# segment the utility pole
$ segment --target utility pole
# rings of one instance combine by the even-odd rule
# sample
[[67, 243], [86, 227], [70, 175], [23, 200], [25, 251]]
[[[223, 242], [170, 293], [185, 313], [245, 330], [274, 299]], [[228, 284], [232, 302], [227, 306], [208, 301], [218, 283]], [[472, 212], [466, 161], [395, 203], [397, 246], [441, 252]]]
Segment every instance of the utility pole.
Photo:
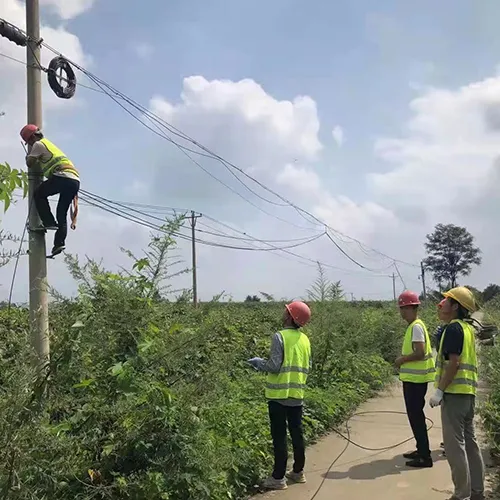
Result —
[[393, 293], [394, 301], [396, 301], [396, 277], [394, 273], [392, 275], [393, 289]]
[[[45, 236], [44, 232], [29, 230], [29, 300], [31, 329], [33, 341], [37, 357], [37, 371], [39, 378], [44, 378], [50, 357], [48, 313], [48, 291]], [[28, 37], [27, 44], [27, 122], [42, 127], [42, 99], [40, 57], [40, 27], [39, 0], [26, 0], [26, 33]], [[34, 190], [42, 183], [42, 172], [40, 167], [37, 165], [29, 169], [29, 197], [28, 216], [30, 229], [39, 227], [41, 223], [33, 201]]]
[[197, 279], [196, 256], [196, 247], [195, 228], [197, 219], [202, 215], [196, 215], [194, 211], [191, 211], [191, 219], [192, 241], [192, 278], [193, 300], [193, 304], [196, 308], [198, 304], [197, 283]]
[[421, 261], [421, 275], [423, 290], [423, 300], [426, 301], [427, 299], [426, 287], [425, 278], [425, 268], [424, 263], [425, 262]]

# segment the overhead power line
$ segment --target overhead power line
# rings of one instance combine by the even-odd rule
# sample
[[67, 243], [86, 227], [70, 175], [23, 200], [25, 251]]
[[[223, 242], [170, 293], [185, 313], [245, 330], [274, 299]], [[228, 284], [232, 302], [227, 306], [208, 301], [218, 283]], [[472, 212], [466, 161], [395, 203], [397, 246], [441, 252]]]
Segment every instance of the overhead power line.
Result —
[[[241, 183], [253, 194], [268, 203], [279, 206], [289, 206], [295, 209], [308, 223], [326, 227], [335, 234], [357, 243], [363, 252], [367, 249], [376, 254], [393, 262], [397, 262], [414, 267], [418, 267], [417, 265], [395, 258], [368, 246], [356, 239], [337, 230], [326, 224], [313, 214], [295, 204], [246, 172], [241, 168], [199, 143], [194, 139], [121, 92], [80, 65], [69, 59], [48, 44], [42, 42], [43, 46], [57, 55], [63, 57], [84, 74], [103, 92], [127, 112], [150, 130], [174, 145], [194, 163], [209, 175], [259, 210], [287, 224], [296, 225], [290, 221], [281, 218], [257, 205], [230, 186], [218, 178], [193, 158], [189, 153], [195, 154], [217, 160]], [[278, 203], [262, 196], [243, 182], [232, 170], [237, 172], [283, 202]], [[328, 234], [329, 238], [341, 252], [344, 256], [363, 269], [372, 272], [376, 271], [365, 266], [352, 257], [336, 242]], [[123, 101], [142, 113], [147, 119], [155, 125], [156, 130], [145, 123], [119, 101]], [[201, 151], [189, 148], [177, 142], [165, 132], [161, 132], [160, 128], [181, 139], [190, 143]], [[299, 225], [300, 229], [307, 229]]]

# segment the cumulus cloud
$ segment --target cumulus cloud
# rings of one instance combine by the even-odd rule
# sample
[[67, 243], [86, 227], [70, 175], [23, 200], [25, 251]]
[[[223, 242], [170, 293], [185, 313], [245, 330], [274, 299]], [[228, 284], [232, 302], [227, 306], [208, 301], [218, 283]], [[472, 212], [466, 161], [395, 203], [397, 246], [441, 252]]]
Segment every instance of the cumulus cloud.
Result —
[[344, 141], [344, 132], [341, 126], [336, 125], [332, 131], [332, 136], [336, 144], [340, 147], [343, 145]]

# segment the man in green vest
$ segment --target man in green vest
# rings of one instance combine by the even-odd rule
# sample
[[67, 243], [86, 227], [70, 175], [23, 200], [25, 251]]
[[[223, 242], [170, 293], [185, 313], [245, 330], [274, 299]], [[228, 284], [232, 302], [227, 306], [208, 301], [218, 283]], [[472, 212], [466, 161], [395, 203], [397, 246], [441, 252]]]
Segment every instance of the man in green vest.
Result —
[[474, 329], [466, 320], [470, 318], [470, 314], [478, 309], [472, 292], [465, 287], [456, 287], [443, 294], [446, 299], [440, 306], [439, 316], [446, 324], [440, 342], [436, 366], [435, 393], [430, 400], [431, 407], [441, 406], [441, 415], [444, 445], [447, 459], [450, 467], [455, 490], [450, 500], [484, 500], [484, 463], [475, 435], [474, 425], [475, 405], [478, 381], [478, 367]]
[[[79, 174], [72, 163], [60, 149], [44, 137], [41, 131], [36, 125], [28, 124], [21, 130], [20, 135], [28, 147], [28, 154], [26, 158], [26, 163], [29, 169], [37, 164], [41, 167], [42, 173], [47, 179], [39, 185], [34, 194], [34, 202], [42, 223], [41, 228], [30, 228], [34, 230], [55, 230], [54, 245], [51, 252], [52, 256], [56, 255], [64, 251], [67, 234], [67, 214], [72, 202], [77, 196], [80, 185]], [[48, 197], [59, 193], [59, 198], [56, 213], [56, 221], [49, 206]]]
[[405, 291], [399, 296], [398, 303], [401, 315], [408, 325], [404, 338], [401, 355], [396, 361], [396, 365], [399, 369], [400, 379], [403, 383], [403, 391], [407, 414], [416, 442], [416, 450], [410, 453], [403, 454], [408, 460], [405, 464], [410, 467], [433, 467], [433, 462], [431, 456], [426, 420], [424, 409], [428, 383], [433, 381], [435, 377], [435, 367], [432, 352], [432, 347], [427, 329], [422, 320], [418, 318], [418, 309], [420, 302], [418, 295], [411, 291]]
[[[287, 479], [297, 483], [305, 483], [304, 467], [305, 463], [305, 450], [302, 421], [304, 393], [307, 379], [311, 366], [311, 351], [309, 339], [300, 329], [310, 321], [311, 311], [305, 303], [300, 301], [295, 301], [285, 306], [283, 321], [283, 329], [272, 336], [270, 359], [266, 360], [259, 358], [253, 358], [248, 361], [257, 370], [268, 373], [265, 392], [268, 404], [271, 432], [274, 450], [274, 469], [272, 475], [264, 481], [263, 486], [268, 489], [277, 490], [287, 489]], [[287, 423], [292, 442], [294, 457], [293, 469], [286, 473], [288, 456], [287, 443]]]

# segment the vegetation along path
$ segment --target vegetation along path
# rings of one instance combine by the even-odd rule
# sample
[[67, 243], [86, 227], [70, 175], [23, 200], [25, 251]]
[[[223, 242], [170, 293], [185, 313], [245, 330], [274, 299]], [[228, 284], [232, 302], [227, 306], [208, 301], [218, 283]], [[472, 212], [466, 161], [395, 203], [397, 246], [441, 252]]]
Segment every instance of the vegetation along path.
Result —
[[[388, 499], [421, 500], [425, 498], [432, 500], [446, 500], [452, 495], [452, 484], [448, 464], [440, 449], [441, 436], [440, 410], [426, 407], [426, 416], [434, 422], [429, 434], [435, 466], [431, 469], [412, 469], [405, 467], [405, 460], [401, 454], [412, 449], [413, 441], [386, 451], [367, 451], [351, 445], [346, 448], [346, 441], [336, 434], [330, 434], [308, 450], [306, 470], [308, 483], [304, 484], [290, 484], [288, 490], [255, 496], [254, 499], [299, 500], [359, 499], [367, 497], [371, 500]], [[375, 412], [353, 417], [349, 423], [351, 440], [368, 448], [383, 448], [403, 441], [412, 435], [405, 414], [392, 414], [383, 412], [404, 412], [404, 402], [399, 385], [395, 384], [383, 394], [361, 406], [358, 412]], [[345, 450], [335, 465], [330, 469], [331, 463]]]

